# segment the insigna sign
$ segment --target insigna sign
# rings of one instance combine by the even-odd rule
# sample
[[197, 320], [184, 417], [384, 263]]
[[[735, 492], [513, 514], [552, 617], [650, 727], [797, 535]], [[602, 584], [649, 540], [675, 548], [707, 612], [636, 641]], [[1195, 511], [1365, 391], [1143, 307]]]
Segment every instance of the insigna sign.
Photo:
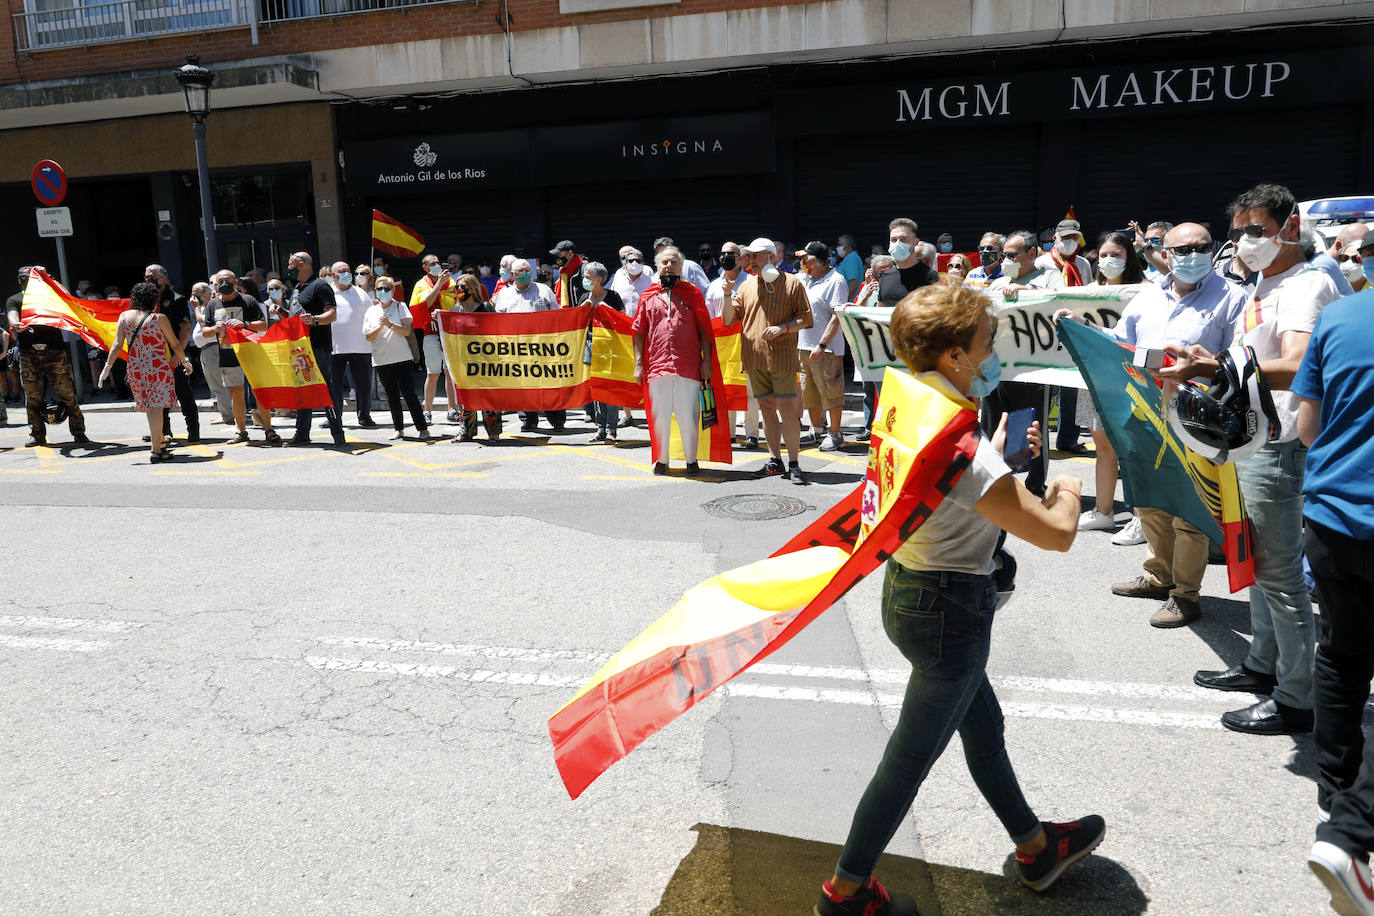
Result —
[[712, 140], [695, 139], [691, 140], [666, 140], [645, 144], [621, 144], [622, 158], [632, 158], [659, 156], [721, 153], [725, 151], [725, 147], [719, 139]]

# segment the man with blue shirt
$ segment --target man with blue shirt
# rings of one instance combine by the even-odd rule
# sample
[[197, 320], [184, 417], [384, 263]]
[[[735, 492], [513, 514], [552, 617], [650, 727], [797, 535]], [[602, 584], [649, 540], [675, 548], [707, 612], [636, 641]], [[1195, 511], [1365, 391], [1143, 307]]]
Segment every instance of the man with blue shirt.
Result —
[[[1235, 319], [1243, 310], [1247, 300], [1246, 290], [1211, 271], [1212, 238], [1203, 225], [1185, 222], [1167, 231], [1160, 251], [1169, 270], [1160, 286], [1146, 285], [1124, 309], [1119, 322], [1106, 332], [1121, 342], [1138, 348], [1157, 349], [1198, 345], [1210, 355], [1228, 347]], [[1208, 559], [1208, 536], [1182, 518], [1155, 508], [1141, 507], [1138, 512], [1149, 549], [1142, 576], [1112, 585], [1112, 594], [1165, 601], [1149, 620], [1152, 627], [1167, 628], [1183, 627], [1200, 617], [1199, 594]]]
[[978, 252], [980, 264], [972, 269], [965, 279], [965, 285], [978, 289], [985, 289], [1002, 276], [1001, 266], [1003, 246], [1006, 240], [1005, 236], [994, 232], [986, 232], [978, 244]]
[[847, 283], [847, 299], [852, 302], [864, 277], [864, 265], [862, 259], [855, 250], [855, 241], [853, 236], [848, 234], [838, 236], [836, 248], [837, 260], [835, 268]]
[[1374, 913], [1374, 887], [1366, 860], [1374, 844], [1374, 742], [1366, 742], [1360, 725], [1374, 675], [1374, 616], [1370, 612], [1369, 596], [1374, 593], [1374, 430], [1374, 325], [1367, 319], [1374, 306], [1374, 291], [1367, 291], [1328, 305], [1319, 317], [1290, 391], [1298, 397], [1297, 432], [1309, 449], [1303, 490], [1304, 544], [1321, 596], [1321, 613], [1315, 659], [1314, 703], [1320, 821], [1308, 863], [1332, 894], [1332, 905], [1340, 912]]

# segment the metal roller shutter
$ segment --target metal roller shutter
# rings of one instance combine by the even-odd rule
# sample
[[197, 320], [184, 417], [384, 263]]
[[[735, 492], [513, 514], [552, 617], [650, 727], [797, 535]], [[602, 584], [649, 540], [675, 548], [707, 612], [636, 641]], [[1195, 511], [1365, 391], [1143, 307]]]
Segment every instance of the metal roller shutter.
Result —
[[1226, 206], [1237, 194], [1264, 181], [1287, 185], [1299, 200], [1355, 194], [1359, 123], [1347, 110], [1333, 105], [1290, 110], [1264, 118], [1250, 112], [1104, 120], [1083, 126], [1077, 213], [1092, 244], [1097, 234], [1136, 219], [1144, 226], [1153, 221], [1210, 221], [1218, 238], [1226, 227]]
[[921, 239], [933, 241], [941, 232], [951, 232], [959, 250], [973, 250], [982, 233], [992, 228], [1002, 232], [1031, 224], [1036, 208], [1038, 127], [1028, 125], [1017, 128], [1024, 138], [1009, 147], [1000, 133], [987, 129], [931, 129], [879, 134], [858, 134], [798, 139], [795, 153], [796, 207], [799, 242], [817, 238], [832, 244], [838, 234], [853, 233], [861, 255], [874, 243], [886, 245], [888, 224], [893, 217], [908, 216], [918, 223]]
[[630, 243], [652, 258], [652, 241], [666, 234], [682, 247], [686, 257], [693, 259], [699, 245], [706, 243], [714, 247], [729, 239], [747, 242], [760, 233], [760, 195], [758, 175], [723, 178], [678, 179], [670, 182], [618, 184], [591, 184], [562, 186], [546, 189], [547, 230], [552, 243], [565, 238], [574, 242], [581, 253], [614, 269], [619, 266], [618, 248]]

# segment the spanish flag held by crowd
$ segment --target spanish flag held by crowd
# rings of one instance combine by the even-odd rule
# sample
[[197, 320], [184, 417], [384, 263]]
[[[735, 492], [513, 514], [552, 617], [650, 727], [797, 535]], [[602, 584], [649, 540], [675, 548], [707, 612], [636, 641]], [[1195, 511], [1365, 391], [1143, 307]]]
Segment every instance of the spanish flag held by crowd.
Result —
[[841, 502], [766, 559], [717, 575], [688, 590], [674, 607], [621, 650], [548, 720], [555, 761], [570, 797], [577, 798], [603, 772], [668, 723], [747, 668], [776, 651], [891, 555], [934, 511], [971, 462], [976, 448], [977, 413], [968, 401], [957, 401], [905, 372], [887, 370], [875, 420], [865, 479]]
[[393, 256], [403, 258], [411, 258], [419, 256], [425, 248], [425, 241], [416, 231], [378, 210], [373, 209], [372, 213], [371, 236], [372, 246]]
[[327, 408], [333, 404], [328, 385], [314, 358], [308, 330], [298, 315], [273, 324], [267, 331], [259, 333], [232, 327], [226, 329], [225, 333], [259, 404], [266, 409], [288, 409]]
[[30, 269], [20, 313], [21, 324], [48, 326], [75, 333], [92, 346], [109, 351], [116, 338], [116, 328], [120, 314], [129, 308], [130, 299], [106, 299], [86, 300], [74, 296], [42, 269], [36, 267]]

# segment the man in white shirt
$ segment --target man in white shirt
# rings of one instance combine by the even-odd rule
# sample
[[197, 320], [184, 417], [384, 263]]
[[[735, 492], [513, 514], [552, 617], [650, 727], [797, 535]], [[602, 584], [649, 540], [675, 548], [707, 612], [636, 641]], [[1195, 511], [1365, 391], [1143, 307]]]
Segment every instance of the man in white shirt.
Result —
[[338, 261], [332, 267], [336, 317], [332, 329], [331, 395], [342, 418], [345, 390], [345, 372], [351, 373], [356, 398], [355, 403], [358, 424], [366, 429], [376, 426], [370, 415], [372, 388], [371, 344], [364, 335], [363, 325], [366, 314], [373, 303], [371, 296], [353, 283], [353, 275], [347, 262]]
[[1089, 262], [1077, 253], [1081, 248], [1083, 241], [1080, 225], [1076, 220], [1066, 219], [1058, 224], [1054, 233], [1052, 249], [1036, 258], [1035, 266], [1044, 270], [1058, 271], [1063, 275], [1066, 286], [1083, 286], [1093, 282], [1093, 274]]
[[[1193, 680], [1202, 687], [1270, 694], [1251, 706], [1222, 714], [1222, 724], [1231, 730], [1260, 735], [1300, 734], [1312, 731], [1315, 633], [1309, 593], [1302, 571], [1302, 491], [1307, 449], [1297, 435], [1298, 397], [1288, 390], [1306, 351], [1311, 334], [1324, 307], [1340, 296], [1333, 279], [1324, 271], [1307, 262], [1298, 240], [1300, 219], [1294, 197], [1287, 187], [1264, 183], [1240, 195], [1230, 204], [1231, 237], [1246, 268], [1259, 274], [1254, 296], [1236, 320], [1234, 342], [1254, 349], [1280, 421], [1279, 437], [1236, 465], [1242, 495], [1254, 528], [1255, 585], [1250, 589], [1252, 643], [1244, 663], [1225, 671], [1198, 671]], [[1219, 363], [1202, 347], [1166, 348], [1180, 357], [1176, 365], [1156, 374], [1172, 380], [1212, 376]]]
[[558, 303], [551, 288], [545, 284], [535, 281], [530, 261], [524, 259], [516, 259], [511, 263], [512, 282], [498, 293], [493, 302], [494, 311], [504, 313], [522, 313], [558, 309]]
[[[795, 253], [803, 266], [799, 276], [807, 290], [813, 317], [812, 327], [799, 330], [797, 342], [801, 376], [799, 382], [804, 406], [808, 409], [812, 428], [808, 439], [813, 443], [818, 440], [821, 451], [836, 451], [844, 446], [841, 426], [844, 401], [844, 339], [834, 307], [848, 302], [848, 283], [840, 273], [829, 265], [828, 248], [817, 239]], [[829, 421], [827, 434], [826, 413]]]
[[619, 295], [625, 307], [626, 316], [633, 318], [636, 312], [638, 300], [643, 291], [654, 283], [652, 272], [645, 270], [642, 253], [636, 248], [628, 245], [621, 248], [619, 254], [622, 267], [612, 276], [608, 286]]

